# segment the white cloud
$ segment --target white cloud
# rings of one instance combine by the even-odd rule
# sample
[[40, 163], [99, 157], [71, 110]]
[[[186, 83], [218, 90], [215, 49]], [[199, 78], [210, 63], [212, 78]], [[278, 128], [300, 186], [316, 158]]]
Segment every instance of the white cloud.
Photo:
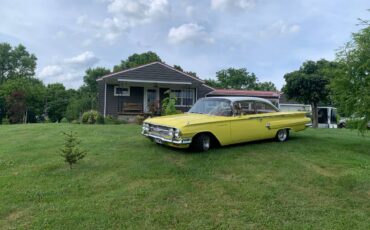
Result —
[[211, 0], [211, 8], [215, 10], [219, 10], [223, 11], [230, 10], [234, 11], [235, 10], [245, 10], [249, 9], [254, 8], [255, 4], [256, 4], [256, 0]]
[[54, 64], [48, 65], [43, 68], [38, 74], [38, 78], [42, 79], [46, 83], [52, 83], [61, 82], [68, 88], [78, 88], [82, 84], [84, 72], [87, 68], [95, 66], [95, 65], [99, 60], [91, 51], [87, 51], [80, 54], [70, 58], [67, 58]]
[[200, 42], [213, 43], [214, 39], [205, 31], [205, 27], [202, 26], [195, 23], [188, 23], [182, 25], [178, 27], [172, 27], [169, 31], [168, 35], [168, 39], [170, 43], [175, 44], [186, 42]]
[[76, 23], [83, 26], [88, 26], [96, 30], [96, 36], [94, 37], [100, 38], [107, 42], [112, 44], [129, 29], [138, 26], [149, 23], [169, 15], [170, 9], [170, 3], [166, 0], [138, 0], [134, 1], [130, 0], [108, 0], [107, 11], [109, 15], [102, 21], [94, 21], [88, 20], [87, 15], [78, 16]]
[[92, 66], [98, 62], [99, 60], [94, 54], [94, 53], [90, 51], [86, 51], [82, 53], [73, 57], [65, 59], [64, 62], [65, 64], [70, 65], [81, 67], [87, 67]]
[[44, 79], [50, 76], [61, 75], [59, 74], [63, 73], [63, 69], [58, 65], [50, 65], [45, 67], [44, 67], [38, 75], [39, 78]]
[[259, 32], [259, 35], [262, 37], [279, 36], [280, 36], [297, 33], [300, 31], [300, 26], [296, 24], [288, 24], [282, 20], [278, 20]]
[[134, 1], [130, 0], [112, 0], [108, 6], [108, 12], [109, 12], [118, 16], [119, 15], [123, 16], [127, 19], [131, 21], [131, 23], [139, 23], [143, 21], [149, 20], [167, 13], [169, 9], [169, 5], [167, 0], [138, 0]]

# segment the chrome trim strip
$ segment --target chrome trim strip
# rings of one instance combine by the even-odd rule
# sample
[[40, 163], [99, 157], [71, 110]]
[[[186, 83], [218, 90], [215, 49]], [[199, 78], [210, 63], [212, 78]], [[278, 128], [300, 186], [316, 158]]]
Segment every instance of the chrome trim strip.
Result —
[[179, 140], [168, 139], [163, 137], [158, 136], [151, 134], [142, 132], [143, 135], [147, 137], [156, 138], [154, 139], [159, 139], [164, 142], [167, 142], [177, 144], [191, 144], [192, 140], [190, 139], [191, 140], [186, 140], [186, 141], [181, 139]]

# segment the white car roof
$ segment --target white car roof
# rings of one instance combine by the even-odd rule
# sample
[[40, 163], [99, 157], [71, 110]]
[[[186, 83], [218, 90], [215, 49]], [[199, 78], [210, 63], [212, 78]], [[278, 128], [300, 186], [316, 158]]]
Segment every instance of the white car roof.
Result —
[[280, 110], [277, 107], [272, 104], [272, 102], [266, 99], [257, 97], [206, 97], [203, 99], [213, 99], [211, 98], [218, 99], [225, 99], [231, 101], [229, 102], [244, 101], [255, 101], [264, 102], [269, 104], [278, 110]]

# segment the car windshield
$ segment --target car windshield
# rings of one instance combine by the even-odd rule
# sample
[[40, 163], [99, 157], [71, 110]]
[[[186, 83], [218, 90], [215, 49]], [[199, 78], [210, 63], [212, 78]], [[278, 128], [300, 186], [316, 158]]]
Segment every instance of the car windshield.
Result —
[[189, 111], [189, 113], [193, 113], [204, 114], [219, 116], [232, 116], [232, 112], [231, 105], [230, 101], [226, 99], [214, 98], [206, 98], [204, 99], [198, 100]]

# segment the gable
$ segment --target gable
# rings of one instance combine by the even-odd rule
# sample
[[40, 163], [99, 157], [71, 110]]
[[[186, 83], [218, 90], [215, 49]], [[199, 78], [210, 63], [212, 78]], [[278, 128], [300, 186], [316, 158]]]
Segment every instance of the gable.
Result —
[[116, 73], [110, 74], [98, 79], [98, 81], [105, 79], [106, 80], [116, 80], [120, 79], [129, 80], [141, 81], [146, 82], [144, 81], [165, 82], [167, 81], [172, 82], [189, 82], [196, 85], [199, 84], [205, 84], [202, 80], [194, 77], [182, 72], [177, 70], [172, 67], [162, 63], [158, 62], [154, 62], [149, 64], [121, 71]]

